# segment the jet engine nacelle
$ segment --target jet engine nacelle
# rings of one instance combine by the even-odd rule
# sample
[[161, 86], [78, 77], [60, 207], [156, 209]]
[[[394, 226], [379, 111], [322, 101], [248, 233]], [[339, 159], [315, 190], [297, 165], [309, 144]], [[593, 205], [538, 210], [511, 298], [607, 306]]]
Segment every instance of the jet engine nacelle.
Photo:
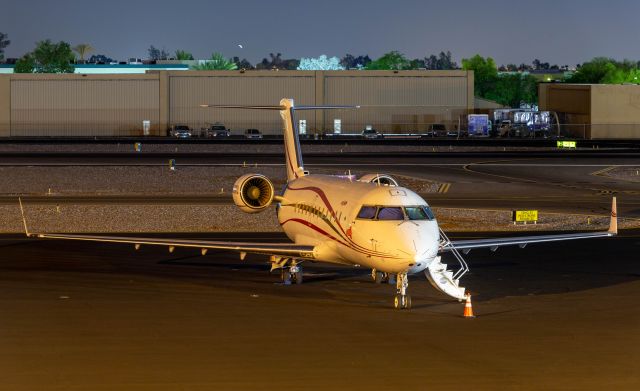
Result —
[[372, 183], [389, 186], [398, 186], [397, 181], [391, 176], [387, 174], [366, 174], [357, 180], [361, 182]]
[[270, 206], [274, 198], [274, 187], [272, 182], [266, 176], [259, 174], [245, 174], [237, 179], [234, 184], [232, 193], [234, 202], [241, 210], [247, 213], [258, 213]]

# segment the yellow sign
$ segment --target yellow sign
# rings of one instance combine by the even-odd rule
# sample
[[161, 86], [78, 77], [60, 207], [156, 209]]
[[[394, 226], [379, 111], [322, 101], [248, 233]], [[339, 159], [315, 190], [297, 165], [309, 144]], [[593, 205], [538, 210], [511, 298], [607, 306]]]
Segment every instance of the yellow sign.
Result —
[[577, 142], [575, 141], [557, 141], [557, 147], [560, 148], [571, 148], [575, 149], [577, 146]]
[[517, 222], [534, 222], [538, 220], [538, 211], [536, 210], [530, 210], [526, 211], [514, 211], [514, 221]]

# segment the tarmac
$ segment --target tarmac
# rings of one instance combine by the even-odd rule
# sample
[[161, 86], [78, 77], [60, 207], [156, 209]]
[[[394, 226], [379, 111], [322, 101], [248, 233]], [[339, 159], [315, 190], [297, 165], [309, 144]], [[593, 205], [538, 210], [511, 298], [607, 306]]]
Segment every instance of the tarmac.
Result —
[[[372, 284], [369, 270], [305, 263], [305, 284], [286, 286], [279, 283], [277, 273], [270, 274], [266, 257], [249, 256], [242, 262], [236, 254], [213, 251], [202, 257], [197, 250], [177, 249], [172, 255], [162, 248], [144, 247], [138, 251], [127, 245], [25, 239], [21, 234], [0, 236], [0, 346], [1, 390], [423, 390], [428, 389], [461, 390], [563, 390], [640, 389], [640, 263], [640, 230], [624, 230], [613, 238], [538, 244], [497, 250], [475, 250], [465, 256], [472, 271], [460, 281], [473, 295], [474, 319], [463, 319], [463, 305], [434, 290], [422, 274], [410, 277], [413, 310], [400, 312], [391, 308], [395, 286]], [[368, 157], [364, 156], [316, 157], [306, 160], [309, 169], [359, 170], [404, 175], [448, 185], [426, 199], [434, 206], [507, 210], [514, 207], [537, 208], [543, 211], [608, 215], [612, 195], [617, 197], [620, 218], [640, 219], [640, 183], [609, 174], [616, 168], [638, 166], [638, 158], [622, 157], [507, 157], [498, 154], [481, 157]], [[47, 166], [52, 170], [79, 166], [162, 167], [166, 156], [137, 161], [135, 157], [71, 157], [3, 158], [5, 174], [15, 167]], [[183, 233], [180, 237], [282, 242], [282, 233]], [[83, 208], [98, 204], [110, 209], [127, 194], [100, 195], [90, 190], [59, 200], [62, 209], [86, 196]], [[214, 157], [178, 160], [177, 174], [189, 172], [185, 167], [240, 167], [240, 158]], [[169, 208], [203, 197], [196, 192], [171, 192], [157, 202]], [[30, 221], [36, 208], [56, 209], [46, 194], [31, 193]], [[3, 198], [14, 214], [13, 197], [24, 190], [5, 177]], [[281, 165], [280, 156], [256, 156], [258, 165]], [[506, 235], [498, 233], [453, 234], [452, 238]], [[171, 188], [171, 182], [158, 182], [158, 189]], [[209, 203], [229, 203], [219, 197]]]
[[[265, 257], [251, 256], [241, 262], [234, 253], [210, 252], [204, 257], [194, 250], [177, 249], [173, 254], [150, 246], [137, 251], [126, 245], [35, 240], [4, 236], [0, 264], [0, 365], [2, 372], [1, 390], [330, 390], [422, 390], [426, 389], [521, 390], [597, 390], [608, 388], [631, 390], [640, 388], [640, 307], [636, 301], [640, 293], [640, 230], [624, 232], [617, 238], [531, 245], [523, 249], [475, 250], [467, 256], [472, 272], [461, 281], [473, 294], [475, 319], [462, 319], [463, 305], [436, 292], [422, 275], [412, 276], [409, 287], [414, 306], [409, 312], [392, 309], [393, 286], [372, 284], [367, 270], [306, 264], [304, 285], [283, 286], [270, 271]], [[283, 240], [278, 234], [219, 234], [211, 237], [221, 239]]]

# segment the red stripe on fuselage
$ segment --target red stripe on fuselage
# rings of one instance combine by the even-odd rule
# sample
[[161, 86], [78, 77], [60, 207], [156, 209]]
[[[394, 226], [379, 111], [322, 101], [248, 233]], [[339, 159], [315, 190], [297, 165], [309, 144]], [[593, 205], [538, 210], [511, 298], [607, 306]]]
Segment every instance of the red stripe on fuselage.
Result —
[[380, 253], [368, 249], [360, 245], [347, 236], [344, 229], [341, 225], [336, 215], [335, 211], [323, 190], [317, 187], [309, 186], [311, 187], [294, 188], [289, 184], [287, 184], [287, 188], [291, 190], [298, 191], [305, 190], [312, 191], [319, 195], [327, 208], [331, 213], [338, 227], [342, 233], [342, 239], [352, 244], [352, 246], [347, 246], [355, 250], [354, 247], [358, 247], [360, 252], [368, 252], [372, 254]]
[[[284, 225], [290, 222], [301, 224], [327, 237], [335, 242], [340, 244], [352, 250], [368, 256], [374, 256], [380, 258], [400, 259], [401, 258], [389, 255], [375, 255], [375, 253], [369, 250], [364, 251], [351, 246], [347, 243], [345, 243], [316, 225], [306, 220], [295, 218], [286, 220], [279, 224]], [[377, 253], [380, 254], [386, 254], [384, 253]]]

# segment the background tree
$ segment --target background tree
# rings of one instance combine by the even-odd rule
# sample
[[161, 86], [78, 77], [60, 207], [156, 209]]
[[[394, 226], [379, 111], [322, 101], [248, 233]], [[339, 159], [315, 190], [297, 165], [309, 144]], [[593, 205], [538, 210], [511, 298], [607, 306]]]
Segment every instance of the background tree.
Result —
[[513, 74], [506, 74], [498, 75], [497, 67], [494, 60], [490, 57], [484, 58], [476, 54], [473, 58], [462, 60], [463, 69], [474, 71], [474, 84], [475, 95], [484, 98], [492, 100], [504, 105], [512, 107], [519, 107], [521, 103], [533, 104], [537, 102], [537, 80], [533, 75]]
[[333, 57], [329, 58], [325, 55], [322, 55], [317, 58], [301, 58], [299, 65], [297, 68], [299, 70], [344, 70], [344, 67], [340, 63], [340, 59]]
[[402, 54], [397, 51], [392, 51], [385, 54], [381, 57], [376, 60], [369, 63], [366, 67], [367, 70], [405, 70], [412, 69], [410, 61]]
[[362, 56], [362, 55], [356, 57], [350, 54], [347, 54], [341, 59], [340, 64], [346, 69], [363, 69], [373, 60], [367, 55]]
[[503, 105], [511, 107], [520, 107], [521, 103], [530, 104], [536, 104], [538, 99], [537, 88], [537, 80], [533, 75], [513, 74], [505, 74], [499, 75], [495, 81], [494, 87], [487, 92], [486, 98], [497, 102]]
[[447, 70], [458, 69], [457, 63], [452, 59], [452, 55], [450, 51], [445, 52], [440, 52], [438, 56], [434, 55], [429, 56], [424, 58], [425, 66], [426, 69], [435, 70]]
[[0, 32], [0, 60], [4, 60], [4, 49], [12, 42], [6, 38], [8, 38], [8, 35], [4, 33]]
[[263, 58], [262, 62], [256, 65], [256, 69], [267, 69], [290, 70], [296, 70], [299, 64], [299, 60], [295, 59], [282, 59], [282, 54], [278, 52], [275, 56], [273, 53], [269, 53], [270, 60]]
[[427, 69], [425, 59], [414, 59], [410, 61], [410, 69]]
[[190, 60], [194, 60], [194, 59], [193, 55], [189, 52], [182, 50], [176, 50], [175, 54], [175, 58], [178, 60], [186, 61]]
[[527, 64], [526, 64], [523, 63], [518, 66], [518, 71], [524, 72], [525, 71], [529, 71], [533, 70], [532, 66]]
[[84, 62], [85, 60], [86, 55], [94, 50], [94, 49], [91, 45], [87, 44], [79, 44], [72, 48], [76, 52], [77, 52], [80, 57], [80, 61]]
[[170, 55], [164, 48], [162, 49], [155, 48], [152, 44], [148, 50], [149, 59], [154, 61], [161, 60], [167, 60], [170, 56]]
[[227, 59], [220, 53], [214, 52], [209, 60], [206, 60], [200, 64], [195, 65], [191, 67], [191, 69], [198, 70], [233, 70], [237, 69], [237, 65], [232, 61]]
[[95, 64], [108, 64], [116, 61], [111, 58], [107, 56], [100, 54], [96, 55], [93, 55], [89, 58], [88, 63]]
[[582, 64], [573, 75], [566, 79], [567, 82], [572, 83], [591, 83], [596, 84], [604, 82], [606, 76], [609, 74], [609, 79], [611, 79], [617, 68], [617, 64], [615, 60], [603, 57], [596, 57], [590, 61]]
[[36, 62], [34, 57], [32, 53], [28, 53], [19, 59], [18, 59], [14, 67], [14, 73], [34, 73], [36, 70]]
[[54, 43], [48, 40], [38, 42], [34, 51], [23, 56], [16, 64], [13, 72], [20, 73], [73, 73], [75, 69], [72, 63], [75, 57], [69, 44], [62, 41]]
[[255, 69], [255, 67], [245, 58], [244, 57], [241, 61], [239, 57], [235, 56], [233, 58], [233, 62], [237, 65], [237, 69], [246, 70]]
[[462, 59], [463, 70], [474, 70], [474, 87], [475, 95], [489, 99], [488, 94], [495, 86], [498, 77], [497, 68], [495, 62], [492, 58], [488, 57], [486, 59], [477, 54], [473, 57], [469, 59]]

